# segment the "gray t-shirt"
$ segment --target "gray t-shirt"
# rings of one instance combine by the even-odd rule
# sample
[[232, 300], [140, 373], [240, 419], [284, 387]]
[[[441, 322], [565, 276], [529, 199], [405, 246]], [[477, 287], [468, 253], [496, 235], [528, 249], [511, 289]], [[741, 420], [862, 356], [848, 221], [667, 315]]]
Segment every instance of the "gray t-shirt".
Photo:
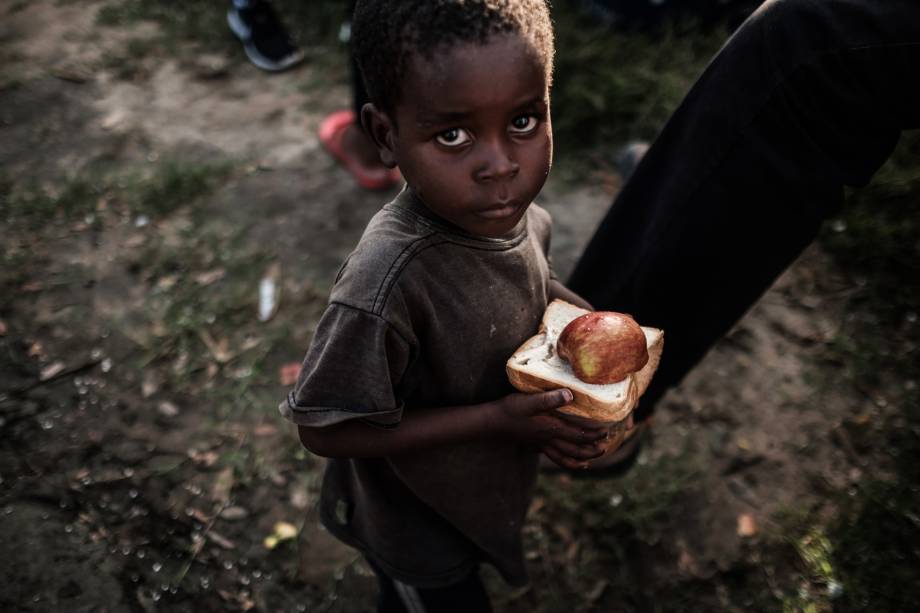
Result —
[[[383, 428], [397, 427], [405, 412], [484, 403], [513, 392], [505, 373], [505, 360], [537, 329], [546, 305], [551, 269], [548, 256], [551, 220], [544, 210], [533, 204], [516, 228], [503, 239], [474, 236], [432, 214], [406, 189], [372, 219], [359, 243], [338, 274], [328, 305], [308, 350], [297, 385], [280, 407], [283, 416], [300, 425], [322, 427], [358, 417]], [[537, 452], [528, 446], [493, 439], [450, 445], [398, 457], [371, 459], [333, 459], [327, 463], [320, 503], [322, 521], [334, 535], [359, 549], [395, 579], [421, 587], [436, 587], [459, 581], [482, 560], [492, 563], [509, 583], [520, 586], [528, 581], [520, 535], [536, 478]]]

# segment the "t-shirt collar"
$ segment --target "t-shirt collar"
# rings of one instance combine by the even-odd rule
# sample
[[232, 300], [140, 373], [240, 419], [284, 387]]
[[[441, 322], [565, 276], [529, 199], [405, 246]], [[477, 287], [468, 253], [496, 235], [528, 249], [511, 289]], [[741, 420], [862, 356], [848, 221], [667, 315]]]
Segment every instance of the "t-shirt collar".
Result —
[[396, 197], [390, 205], [396, 208], [407, 211], [417, 217], [422, 219], [426, 224], [442, 232], [467, 241], [477, 241], [497, 245], [502, 245], [519, 242], [525, 233], [527, 224], [527, 214], [523, 216], [512, 230], [502, 237], [487, 237], [471, 233], [431, 211], [408, 186], [404, 186], [402, 190]]

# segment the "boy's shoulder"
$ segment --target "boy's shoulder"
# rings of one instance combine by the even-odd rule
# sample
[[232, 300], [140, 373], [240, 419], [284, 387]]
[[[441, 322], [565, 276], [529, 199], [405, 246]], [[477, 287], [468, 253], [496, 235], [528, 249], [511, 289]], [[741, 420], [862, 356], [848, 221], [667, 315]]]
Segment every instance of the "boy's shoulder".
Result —
[[438, 232], [426, 226], [391, 203], [385, 206], [372, 217], [358, 243], [341, 267], [337, 275], [331, 296], [331, 302], [339, 302], [377, 315], [381, 314], [391, 291], [405, 266], [422, 250], [428, 245]]

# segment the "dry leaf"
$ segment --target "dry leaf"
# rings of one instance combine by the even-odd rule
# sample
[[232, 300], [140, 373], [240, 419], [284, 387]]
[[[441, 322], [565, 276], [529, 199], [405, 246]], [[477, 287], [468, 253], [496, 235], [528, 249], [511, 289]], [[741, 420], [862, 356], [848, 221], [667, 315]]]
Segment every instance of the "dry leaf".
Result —
[[173, 287], [178, 281], [178, 275], [167, 275], [157, 280], [156, 287], [161, 290], [167, 290]]
[[274, 533], [280, 540], [287, 540], [295, 538], [298, 534], [298, 530], [292, 523], [281, 521], [275, 524], [274, 529]]
[[159, 403], [158, 408], [158, 412], [162, 415], [169, 418], [175, 417], [179, 415], [179, 408], [173, 403], [168, 401], [164, 401]]
[[234, 484], [234, 473], [232, 467], [226, 467], [217, 474], [211, 490], [211, 497], [214, 501], [221, 502], [225, 502], [229, 499], [232, 488]]
[[42, 369], [40, 373], [40, 380], [45, 381], [50, 379], [64, 370], [65, 366], [63, 362], [56, 361]]
[[210, 352], [217, 363], [223, 364], [229, 362], [236, 355], [229, 350], [229, 340], [224, 338], [217, 341], [205, 330], [198, 330], [199, 336]]
[[7, 334], [8, 328], [6, 323], [2, 320], [0, 320], [0, 337], [4, 336]]
[[219, 454], [213, 450], [201, 452], [196, 449], [190, 449], [187, 454], [190, 459], [197, 464], [207, 467], [213, 466], [219, 458]]
[[210, 522], [211, 518], [198, 508], [192, 507], [187, 510], [188, 516], [192, 517], [202, 524], [207, 524]]
[[287, 387], [294, 385], [297, 382], [302, 366], [301, 362], [290, 362], [281, 366], [279, 370], [279, 380], [281, 385]]
[[236, 521], [244, 519], [249, 516], [249, 511], [243, 507], [239, 506], [231, 506], [224, 509], [220, 514], [221, 519], [229, 521]]
[[209, 530], [207, 534], [207, 538], [223, 549], [230, 550], [235, 549], [236, 544], [213, 530]]
[[254, 429], [253, 434], [258, 437], [262, 437], [275, 435], [277, 432], [276, 426], [269, 424], [261, 424]]
[[141, 386], [142, 398], [148, 398], [157, 392], [160, 386], [160, 383], [157, 376], [152, 371], [148, 371], [144, 374]]
[[754, 536], [758, 530], [754, 516], [750, 513], [741, 513], [737, 519], [737, 534], [741, 537], [746, 538]]
[[195, 276], [195, 281], [198, 285], [205, 286], [212, 284], [225, 276], [226, 272], [224, 269], [214, 269], [216, 270], [206, 271]]
[[592, 603], [599, 599], [603, 593], [607, 586], [607, 581], [602, 579], [603, 580], [599, 580], [585, 596], [586, 602]]
[[298, 531], [296, 527], [288, 522], [281, 521], [275, 524], [272, 533], [264, 539], [263, 544], [269, 550], [273, 549], [282, 542], [296, 538]]

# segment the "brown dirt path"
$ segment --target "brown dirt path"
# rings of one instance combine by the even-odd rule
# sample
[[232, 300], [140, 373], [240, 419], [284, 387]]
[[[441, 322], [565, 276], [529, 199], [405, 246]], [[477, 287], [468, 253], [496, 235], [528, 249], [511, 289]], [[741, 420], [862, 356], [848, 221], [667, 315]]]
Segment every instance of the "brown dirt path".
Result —
[[[348, 102], [348, 90], [338, 84], [318, 96], [302, 87], [317, 77], [313, 63], [283, 75], [267, 75], [235, 58], [205, 57], [191, 62], [168, 56], [142, 57], [132, 79], [120, 78], [104, 58], [131, 37], [155, 36], [155, 26], [100, 36], [94, 12], [102, 3], [37, 1], [6, 7], [0, 45], [4, 66], [0, 167], [20, 185], [37, 184], [50, 193], [96, 169], [149, 168], [176, 154], [197, 164], [218, 161], [231, 167], [197, 205], [203, 217], [183, 208], [158, 218], [119, 209], [118, 197], [102, 197], [92, 213], [17, 239], [31, 254], [16, 293], [3, 300], [3, 429], [0, 538], [7, 553], [0, 565], [4, 593], [0, 601], [19, 610], [153, 610], [168, 602], [170, 610], [363, 611], [374, 584], [352, 553], [306, 521], [299, 550], [290, 544], [269, 551], [261, 543], [280, 519], [299, 525], [315, 499], [320, 461], [302, 453], [271, 404], [284, 393], [275, 373], [281, 363], [300, 359], [333, 274], [384, 197], [359, 191], [321, 149], [314, 134], [320, 118]], [[738, 536], [738, 516], [750, 513], [763, 534], [777, 511], [802, 504], [822, 481], [838, 488], [862, 476], [850, 457], [830, 440], [834, 427], [866, 401], [815, 389], [817, 357], [842, 322], [847, 289], [821, 252], [814, 248], [792, 268], [681, 387], [668, 395], [656, 415], [654, 439], [640, 459], [639, 471], [673, 457], [695, 470], [656, 530], [667, 542], [648, 587], [701, 580], [718, 585], [724, 572], [751, 563], [753, 537]], [[212, 362], [176, 384], [177, 362], [197, 359], [179, 350], [151, 359], [150, 345], [173, 338], [149, 322], [148, 307], [182, 282], [181, 267], [154, 270], [146, 255], [182, 248], [190, 232], [217, 236], [252, 261], [281, 263], [282, 305], [272, 325], [287, 326], [261, 344], [260, 375], [219, 357], [221, 338], [211, 340]], [[613, 196], [610, 189], [571, 186], [553, 179], [540, 200], [556, 219], [553, 256], [564, 277]], [[202, 403], [194, 388], [254, 380], [243, 392], [259, 401], [245, 411]], [[560, 517], [536, 508], [531, 537], [557, 521], [567, 540], [588, 549], [580, 516]], [[545, 585], [500, 601], [505, 610], [561, 610]], [[530, 557], [536, 576], [545, 577], [564, 564], [535, 545]], [[600, 593], [579, 595], [573, 608], [588, 611], [600, 600], [606, 584], [589, 577]], [[197, 274], [231, 266], [214, 254], [198, 261]], [[546, 477], [545, 491], [574, 491], [567, 477]], [[87, 366], [84, 372], [54, 380], [53, 366]], [[253, 321], [255, 286], [247, 286], [242, 303]], [[25, 390], [43, 371], [49, 382]], [[554, 509], [551, 494], [537, 501]], [[729, 598], [724, 610], [744, 608]]]

